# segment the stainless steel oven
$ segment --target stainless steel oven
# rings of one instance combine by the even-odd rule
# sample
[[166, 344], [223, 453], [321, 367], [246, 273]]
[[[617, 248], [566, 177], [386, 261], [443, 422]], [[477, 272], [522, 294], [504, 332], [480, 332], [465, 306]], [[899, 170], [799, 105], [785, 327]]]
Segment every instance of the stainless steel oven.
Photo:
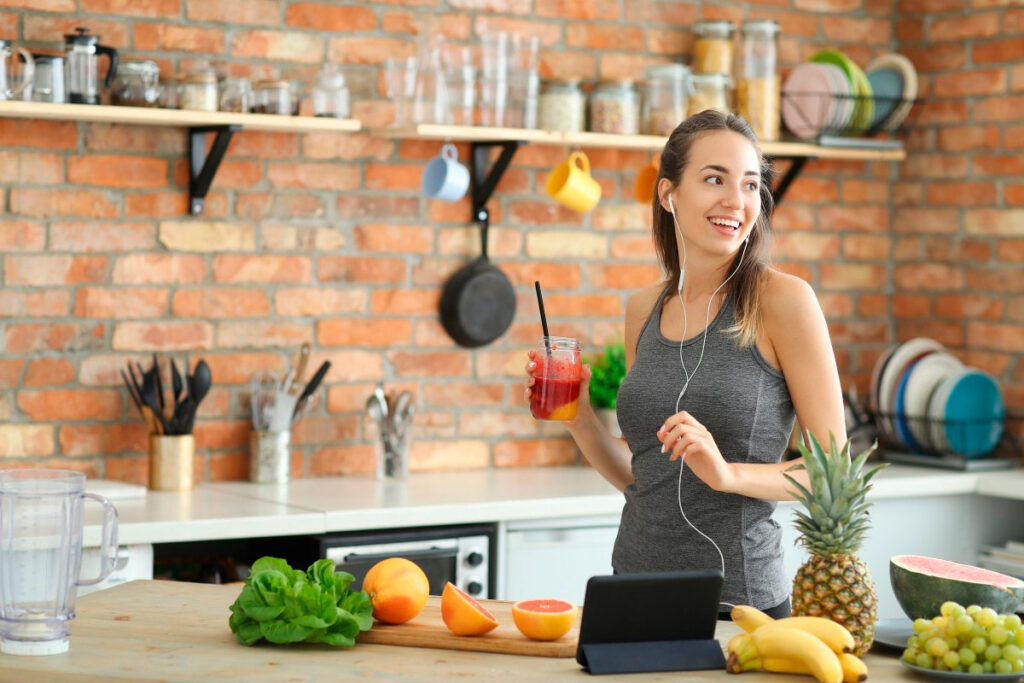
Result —
[[496, 583], [495, 574], [497, 563], [493, 556], [496, 546], [494, 524], [474, 525], [416, 528], [363, 532], [349, 532], [316, 536], [319, 557], [331, 559], [336, 563], [338, 569], [353, 574], [356, 579], [354, 587], [360, 588], [366, 572], [380, 560], [396, 556], [405, 557], [420, 566], [427, 575], [432, 595], [440, 595], [449, 580], [475, 598], [495, 598]]

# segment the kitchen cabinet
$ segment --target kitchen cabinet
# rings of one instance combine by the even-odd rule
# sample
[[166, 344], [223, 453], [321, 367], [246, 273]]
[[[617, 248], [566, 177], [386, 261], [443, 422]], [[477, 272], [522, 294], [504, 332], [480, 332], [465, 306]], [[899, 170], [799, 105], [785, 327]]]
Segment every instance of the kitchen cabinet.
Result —
[[534, 598], [556, 598], [582, 605], [587, 582], [591, 576], [612, 574], [611, 555], [618, 528], [619, 515], [612, 516], [521, 521], [504, 524], [504, 549], [500, 551], [499, 598], [513, 601]]

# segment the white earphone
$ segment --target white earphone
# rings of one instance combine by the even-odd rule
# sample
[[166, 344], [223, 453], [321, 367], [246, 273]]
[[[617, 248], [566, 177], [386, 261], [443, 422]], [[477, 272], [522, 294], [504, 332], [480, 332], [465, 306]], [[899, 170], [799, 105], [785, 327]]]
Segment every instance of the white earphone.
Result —
[[[684, 325], [679, 347], [679, 357], [685, 378], [683, 386], [677, 397], [675, 408], [676, 413], [680, 413], [680, 403], [690, 383], [700, 366], [703, 359], [706, 345], [711, 306], [715, 297], [718, 293], [738, 271], [742, 263], [748, 243], [749, 235], [743, 239], [743, 249], [736, 267], [730, 275], [718, 286], [709, 299], [706, 314], [703, 338], [699, 358], [692, 373], [687, 370], [683, 356], [683, 347], [686, 340], [687, 326], [686, 307], [682, 295], [687, 254], [686, 245], [674, 208], [674, 203], [670, 194], [668, 200], [669, 210], [681, 244], [683, 254], [677, 291], [682, 310]], [[677, 487], [677, 500], [680, 513], [687, 525], [711, 543], [719, 554], [723, 576], [725, 572], [724, 555], [715, 541], [690, 522], [683, 509], [681, 497], [681, 489], [682, 473], [685, 466], [685, 459], [680, 457], [680, 466]], [[729, 602], [722, 605], [732, 606]]]

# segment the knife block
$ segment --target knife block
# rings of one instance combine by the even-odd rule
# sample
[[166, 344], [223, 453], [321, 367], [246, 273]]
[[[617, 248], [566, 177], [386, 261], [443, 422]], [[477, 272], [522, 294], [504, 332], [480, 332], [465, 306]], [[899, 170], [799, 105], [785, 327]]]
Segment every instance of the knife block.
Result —
[[151, 490], [170, 491], [191, 490], [194, 484], [194, 434], [174, 435], [154, 435], [150, 439], [149, 486]]

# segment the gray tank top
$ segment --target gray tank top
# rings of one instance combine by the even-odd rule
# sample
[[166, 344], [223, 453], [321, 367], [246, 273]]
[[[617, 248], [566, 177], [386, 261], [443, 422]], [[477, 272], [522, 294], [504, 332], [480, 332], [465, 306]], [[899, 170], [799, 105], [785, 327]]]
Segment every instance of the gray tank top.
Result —
[[[677, 497], [680, 461], [670, 462], [655, 434], [666, 418], [675, 413], [675, 401], [685, 379], [679, 359], [679, 342], [667, 339], [660, 331], [662, 299], [660, 295], [638, 338], [635, 361], [619, 389], [616, 415], [631, 452], [634, 481], [624, 491], [626, 500], [612, 558], [613, 569], [620, 573], [722, 567], [716, 548], [684, 522]], [[796, 416], [783, 375], [766, 361], [755, 346], [741, 348], [725, 330], [735, 322], [731, 295], [709, 326], [704, 358], [680, 404], [709, 430], [726, 461], [749, 463], [779, 463], [786, 449]], [[681, 489], [682, 508], [691, 523], [716, 542], [724, 555], [725, 579], [721, 601], [734, 604], [748, 604], [763, 609], [781, 604], [791, 593], [783, 569], [780, 525], [771, 517], [777, 503], [712, 490], [687, 467], [683, 470]], [[704, 331], [684, 342], [682, 355], [691, 374], [699, 359]]]

